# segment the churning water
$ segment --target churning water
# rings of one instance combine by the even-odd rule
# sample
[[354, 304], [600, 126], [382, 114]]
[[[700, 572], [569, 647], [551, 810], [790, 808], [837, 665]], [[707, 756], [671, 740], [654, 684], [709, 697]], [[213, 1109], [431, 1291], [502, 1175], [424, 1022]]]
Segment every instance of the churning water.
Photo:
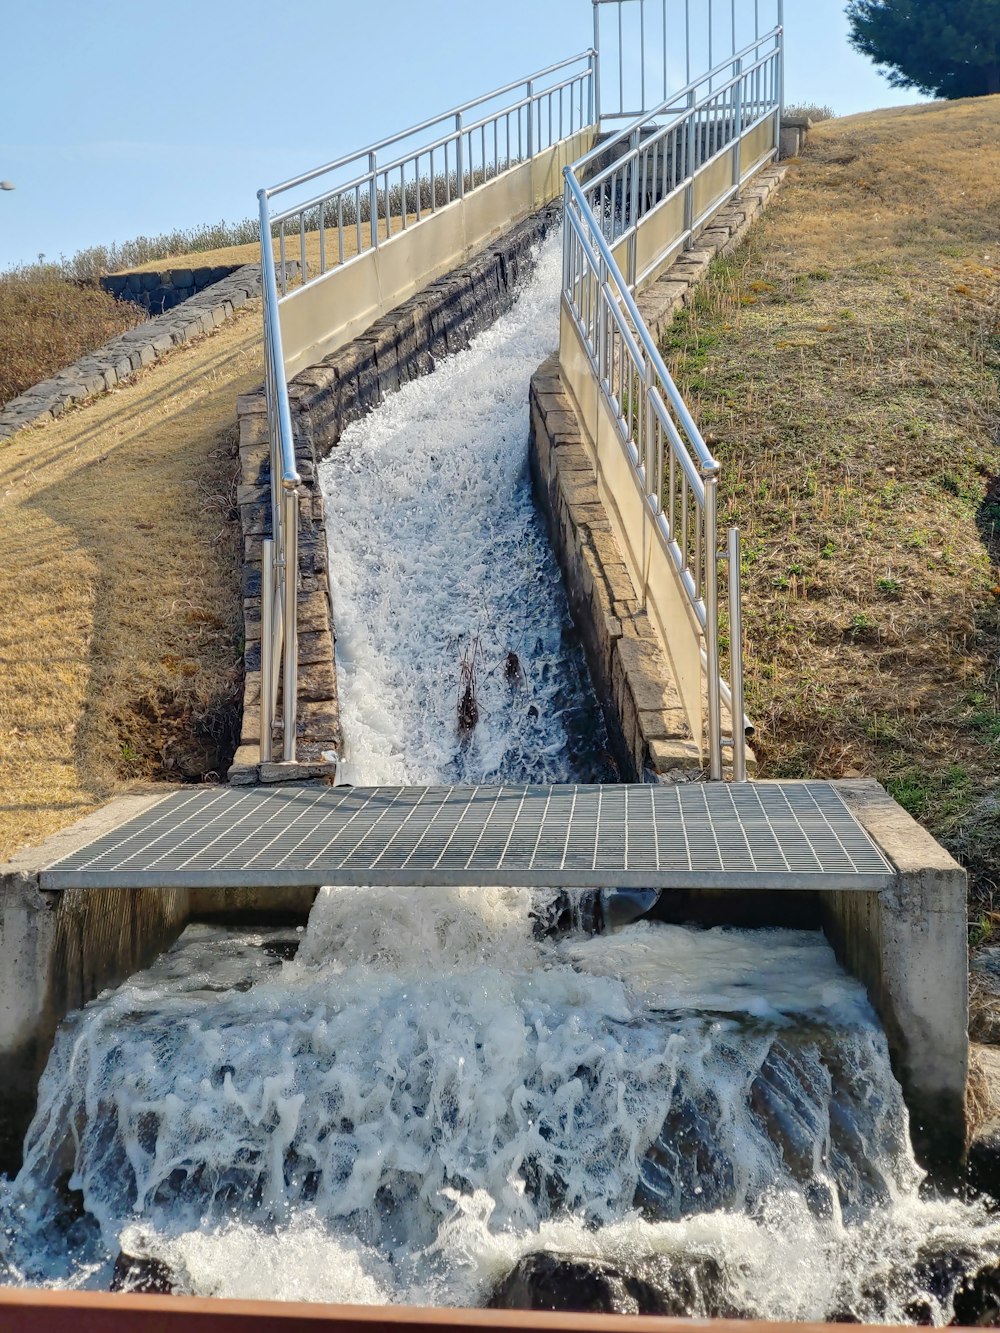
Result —
[[[305, 931], [241, 932], [193, 926], [159, 963], [64, 1022], [45, 1075], [21, 1173], [0, 1195], [6, 1281], [106, 1288], [119, 1252], [165, 1264], [174, 1289], [199, 1294], [360, 1302], [483, 1304], [525, 1256], [547, 1251], [615, 1268], [681, 1311], [795, 1318], [949, 1321], [956, 1282], [1000, 1252], [1000, 1229], [983, 1209], [927, 1193], [909, 1147], [905, 1106], [890, 1070], [885, 1040], [862, 989], [841, 970], [820, 934], [790, 931], [698, 930], [630, 918], [646, 905], [640, 898], [590, 895], [572, 911], [554, 891], [327, 889], [320, 895]], [[459, 355], [351, 431], [325, 471], [344, 724], [351, 746], [341, 777], [367, 782], [573, 779], [598, 774], [603, 740], [552, 559], [532, 509], [525, 469], [527, 377], [550, 348], [555, 331], [559, 252], [551, 242], [513, 312]], [[479, 720], [459, 728], [458, 707], [471, 682]]]

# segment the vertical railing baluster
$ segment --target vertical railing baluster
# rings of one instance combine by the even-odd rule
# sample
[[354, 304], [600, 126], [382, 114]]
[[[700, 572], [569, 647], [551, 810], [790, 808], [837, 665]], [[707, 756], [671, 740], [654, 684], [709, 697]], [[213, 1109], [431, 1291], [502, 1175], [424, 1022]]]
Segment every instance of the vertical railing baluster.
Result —
[[709, 739], [709, 775], [712, 780], [719, 781], [723, 778], [721, 719], [721, 687], [719, 635], [717, 494], [718, 473], [705, 476], [704, 528], [705, 572], [705, 644], [707, 660], [708, 725]]
[[379, 245], [377, 184], [377, 153], [373, 150], [369, 155], [369, 196], [371, 247], [377, 250]]

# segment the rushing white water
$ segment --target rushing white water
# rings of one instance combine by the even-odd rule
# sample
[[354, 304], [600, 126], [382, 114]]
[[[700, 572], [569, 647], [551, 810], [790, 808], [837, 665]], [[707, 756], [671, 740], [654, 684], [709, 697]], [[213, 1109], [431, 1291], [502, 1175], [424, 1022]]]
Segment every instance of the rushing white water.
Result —
[[[557, 235], [543, 245], [535, 277], [523, 289], [515, 306], [465, 352], [443, 361], [435, 373], [406, 386], [377, 411], [351, 426], [319, 472], [326, 505], [337, 639], [337, 670], [346, 749], [340, 780], [369, 784], [457, 781], [558, 781], [601, 777], [601, 726], [579, 652], [570, 651], [571, 625], [558, 569], [533, 503], [527, 470], [528, 388], [531, 375], [557, 345], [561, 242]], [[458, 704], [466, 682], [463, 660], [473, 675], [480, 720], [460, 746], [455, 743]], [[510, 652], [519, 660], [513, 680], [504, 669]]]
[[[948, 1322], [957, 1281], [1000, 1253], [1000, 1228], [983, 1209], [927, 1193], [908, 1144], [906, 1114], [882, 1033], [861, 987], [843, 972], [820, 934], [804, 931], [702, 931], [639, 919], [608, 935], [586, 929], [600, 914], [582, 910], [571, 927], [555, 893], [517, 890], [328, 888], [319, 897], [305, 932], [242, 932], [195, 926], [156, 965], [64, 1022], [43, 1081], [20, 1175], [0, 1190], [8, 1281], [106, 1288], [118, 1251], [166, 1264], [173, 1288], [197, 1294], [368, 1303], [483, 1304], [522, 1258], [542, 1250], [612, 1266], [643, 1281], [678, 1310], [773, 1317]], [[343, 714], [350, 747], [342, 775], [358, 782], [577, 778], [599, 772], [603, 737], [525, 476], [527, 379], [554, 340], [559, 253], [552, 242], [513, 313], [451, 361], [351, 430], [325, 470]], [[463, 736], [456, 725], [463, 664], [474, 646], [479, 723]], [[630, 921], [642, 903], [604, 899], [604, 920]], [[512, 682], [503, 668], [510, 651], [520, 664]]]

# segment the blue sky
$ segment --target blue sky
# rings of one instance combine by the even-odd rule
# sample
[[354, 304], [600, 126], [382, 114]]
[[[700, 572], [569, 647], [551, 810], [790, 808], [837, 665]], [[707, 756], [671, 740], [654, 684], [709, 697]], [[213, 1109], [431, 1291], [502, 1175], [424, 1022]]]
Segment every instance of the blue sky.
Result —
[[[591, 0], [505, 0], [497, 8], [468, 0], [380, 0], [366, 5], [355, 0], [174, 0], [169, 4], [66, 0], [7, 6], [0, 29], [0, 178], [14, 182], [15, 192], [0, 192], [0, 267], [74, 252], [82, 247], [254, 214], [256, 190], [353, 149], [591, 45]], [[840, 115], [919, 99], [894, 89], [847, 46], [844, 0], [786, 0], [788, 100], [830, 104]]]

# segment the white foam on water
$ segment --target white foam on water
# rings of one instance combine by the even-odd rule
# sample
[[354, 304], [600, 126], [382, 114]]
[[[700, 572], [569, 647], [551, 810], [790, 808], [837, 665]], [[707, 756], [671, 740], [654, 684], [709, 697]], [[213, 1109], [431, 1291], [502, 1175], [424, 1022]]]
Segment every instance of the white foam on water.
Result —
[[[346, 748], [340, 779], [359, 784], [459, 781], [566, 781], [576, 776], [567, 751], [567, 728], [582, 732], [576, 748], [585, 748], [599, 729], [598, 713], [582, 687], [580, 655], [566, 652], [570, 623], [560, 575], [532, 501], [527, 462], [529, 380], [558, 341], [561, 240], [557, 234], [542, 245], [535, 276], [523, 286], [513, 309], [475, 339], [469, 350], [444, 360], [434, 373], [407, 385], [375, 412], [349, 427], [319, 473], [326, 507], [340, 702]], [[463, 659], [472, 667], [480, 721], [463, 742], [457, 734], [458, 703], [464, 689]], [[506, 675], [505, 662], [513, 651], [521, 668], [513, 684]]]
[[[886, 1045], [861, 987], [842, 974], [819, 936], [798, 931], [701, 931], [641, 921], [610, 938], [538, 938], [530, 895], [520, 890], [426, 890], [410, 895], [376, 889], [331, 891], [294, 962], [281, 957], [286, 936], [192, 927], [170, 954], [63, 1025], [43, 1083], [24, 1170], [2, 1199], [9, 1258], [20, 1281], [102, 1286], [117, 1250], [167, 1263], [178, 1290], [198, 1294], [376, 1303], [480, 1304], [522, 1256], [543, 1250], [624, 1266], [664, 1285], [713, 1262], [711, 1289], [692, 1297], [763, 1317], [903, 1319], [921, 1293], [933, 1318], [946, 1323], [951, 1304], [918, 1269], [925, 1259], [960, 1251], [974, 1266], [1000, 1247], [1000, 1228], [980, 1209], [921, 1195], [921, 1179], [907, 1144], [905, 1107], [889, 1071]], [[737, 1001], [771, 985], [778, 958], [784, 983], [766, 1015]], [[67, 1222], [66, 1189], [79, 1192], [84, 1221]]]

